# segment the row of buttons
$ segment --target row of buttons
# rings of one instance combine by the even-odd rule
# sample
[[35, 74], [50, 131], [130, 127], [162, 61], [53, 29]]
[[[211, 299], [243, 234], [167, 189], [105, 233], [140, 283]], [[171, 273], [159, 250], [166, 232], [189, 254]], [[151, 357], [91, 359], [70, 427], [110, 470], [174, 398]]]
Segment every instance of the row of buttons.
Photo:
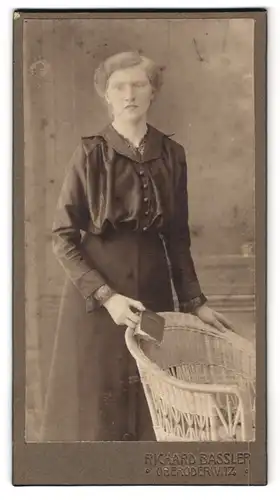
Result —
[[[145, 192], [146, 191], [148, 187], [148, 182], [147, 184], [146, 178], [143, 182], [143, 187]], [[145, 204], [147, 204], [149, 199], [146, 195], [145, 195], [143, 200]], [[140, 176], [143, 178], [145, 175], [145, 173], [143, 169], [141, 169], [140, 172]], [[149, 211], [147, 208], [144, 213], [146, 217], [147, 216], [149, 215]], [[143, 227], [143, 231], [145, 231], [149, 228], [146, 226], [145, 226]]]

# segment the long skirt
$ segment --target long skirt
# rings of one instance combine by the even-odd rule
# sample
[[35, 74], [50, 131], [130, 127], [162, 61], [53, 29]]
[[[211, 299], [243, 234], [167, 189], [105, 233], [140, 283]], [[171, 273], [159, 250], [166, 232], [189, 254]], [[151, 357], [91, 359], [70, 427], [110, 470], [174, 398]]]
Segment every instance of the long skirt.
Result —
[[[67, 278], [62, 295], [46, 398], [41, 437], [43, 441], [108, 441], [139, 440], [150, 441], [155, 439], [150, 415], [135, 361], [127, 349], [124, 337], [125, 327], [116, 325], [104, 307], [96, 307], [92, 312], [87, 312], [84, 298], [71, 281]], [[174, 310], [174, 305], [168, 261], [162, 240], [156, 231], [138, 232], [113, 230], [102, 236], [97, 236], [87, 233], [83, 241], [83, 249], [92, 265], [103, 275], [107, 283], [119, 293], [143, 302], [144, 306], [156, 312]]]

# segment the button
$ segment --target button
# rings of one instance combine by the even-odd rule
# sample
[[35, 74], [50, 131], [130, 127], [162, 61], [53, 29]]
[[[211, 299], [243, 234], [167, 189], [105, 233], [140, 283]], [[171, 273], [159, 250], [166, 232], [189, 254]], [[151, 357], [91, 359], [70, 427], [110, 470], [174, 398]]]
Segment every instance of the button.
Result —
[[148, 184], [146, 182], [143, 184], [144, 188], [147, 188], [148, 186]]
[[144, 197], [144, 202], [147, 202], [148, 200], [148, 198], [146, 197]]
[[140, 172], [140, 176], [143, 176], [144, 175], [144, 171], [142, 170], [140, 170], [139, 174]]
[[147, 226], [144, 226], [143, 229], [143, 231], [146, 231], [148, 229]]
[[146, 216], [149, 215], [149, 211], [145, 211], [145, 214]]

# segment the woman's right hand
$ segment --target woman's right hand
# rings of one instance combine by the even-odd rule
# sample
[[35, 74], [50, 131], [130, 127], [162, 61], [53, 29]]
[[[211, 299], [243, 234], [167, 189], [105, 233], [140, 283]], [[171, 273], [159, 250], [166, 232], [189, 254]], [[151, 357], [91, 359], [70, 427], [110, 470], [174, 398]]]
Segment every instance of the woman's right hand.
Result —
[[115, 323], [118, 325], [125, 325], [134, 328], [139, 322], [139, 313], [132, 312], [131, 307], [132, 307], [140, 312], [145, 310], [144, 305], [140, 302], [120, 294], [115, 294], [109, 298], [103, 305], [107, 310]]

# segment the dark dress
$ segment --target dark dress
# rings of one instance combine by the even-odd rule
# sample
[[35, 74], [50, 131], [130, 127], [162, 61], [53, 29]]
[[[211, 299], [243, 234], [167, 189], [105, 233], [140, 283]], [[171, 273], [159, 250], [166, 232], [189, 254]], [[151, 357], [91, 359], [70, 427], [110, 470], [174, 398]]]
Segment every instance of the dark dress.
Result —
[[143, 155], [131, 148], [127, 142], [110, 124], [100, 134], [82, 139], [73, 157], [60, 194], [53, 227], [53, 249], [67, 276], [62, 296], [45, 407], [42, 431], [42, 441], [88, 441], [155, 440], [147, 405], [134, 361], [126, 348], [124, 337], [125, 327], [116, 325], [105, 308], [99, 305], [92, 294], [103, 284], [107, 284], [117, 292], [143, 302], [145, 307], [158, 312], [175, 310], [171, 284], [171, 275], [181, 311], [187, 311], [195, 301], [206, 301], [199, 285], [190, 251], [190, 239], [188, 223], [187, 172], [184, 148], [149, 124]]

